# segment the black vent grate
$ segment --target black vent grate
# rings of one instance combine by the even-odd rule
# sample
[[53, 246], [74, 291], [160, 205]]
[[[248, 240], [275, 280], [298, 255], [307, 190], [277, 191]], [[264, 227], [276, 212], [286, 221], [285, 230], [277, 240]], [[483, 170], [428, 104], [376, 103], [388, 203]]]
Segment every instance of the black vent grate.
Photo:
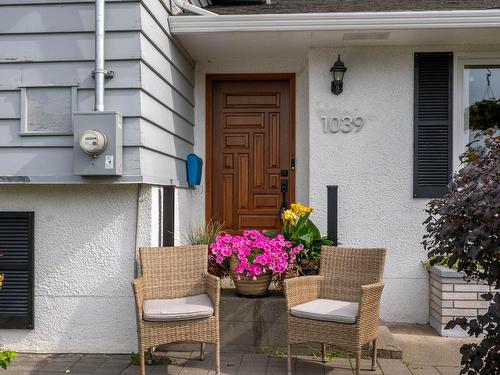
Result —
[[414, 175], [414, 197], [430, 198], [442, 196], [447, 193], [447, 186], [451, 174], [452, 138], [452, 63], [453, 57], [452, 53], [415, 53], [415, 88]]
[[5, 275], [3, 287], [0, 291], [0, 328], [7, 329], [20, 329], [33, 328], [33, 256], [34, 244], [34, 212], [0, 212], [0, 252], [4, 254], [0, 258], [0, 273]]

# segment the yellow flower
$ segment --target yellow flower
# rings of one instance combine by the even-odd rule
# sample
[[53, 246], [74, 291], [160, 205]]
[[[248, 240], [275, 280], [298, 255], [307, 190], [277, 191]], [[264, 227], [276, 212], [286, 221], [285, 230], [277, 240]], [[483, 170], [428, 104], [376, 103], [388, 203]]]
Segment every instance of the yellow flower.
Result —
[[289, 209], [284, 211], [282, 217], [284, 222], [287, 223], [294, 223], [296, 219], [296, 217], [293, 211]]
[[297, 216], [301, 217], [312, 212], [314, 210], [311, 208], [303, 205], [299, 202], [291, 204], [291, 209]]

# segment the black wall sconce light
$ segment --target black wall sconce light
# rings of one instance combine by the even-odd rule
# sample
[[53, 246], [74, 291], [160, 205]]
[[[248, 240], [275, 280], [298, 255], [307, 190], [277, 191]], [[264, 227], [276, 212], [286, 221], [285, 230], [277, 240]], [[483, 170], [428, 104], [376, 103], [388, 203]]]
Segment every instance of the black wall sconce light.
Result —
[[338, 95], [342, 93], [343, 91], [343, 82], [344, 74], [347, 70], [345, 64], [341, 61], [339, 53], [338, 58], [338, 59], [334, 64], [330, 71], [333, 73], [333, 80], [331, 84], [331, 90], [333, 94]]

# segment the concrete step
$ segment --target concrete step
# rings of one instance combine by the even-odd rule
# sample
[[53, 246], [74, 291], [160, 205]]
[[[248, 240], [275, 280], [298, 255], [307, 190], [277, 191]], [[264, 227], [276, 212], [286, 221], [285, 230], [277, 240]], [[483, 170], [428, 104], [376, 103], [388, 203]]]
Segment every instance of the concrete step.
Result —
[[[247, 298], [236, 295], [234, 288], [223, 288], [221, 295], [221, 313], [220, 318], [221, 350], [225, 352], [244, 353], [267, 353], [279, 355], [286, 353], [287, 328], [287, 313], [284, 296], [277, 290], [271, 290], [270, 294], [261, 298]], [[379, 328], [378, 348], [377, 355], [381, 358], [398, 359], [402, 358], [402, 352], [394, 339], [390, 330], [382, 324]], [[312, 355], [320, 353], [320, 344], [311, 343], [311, 344], [294, 345], [293, 350], [294, 354], [301, 355]], [[168, 350], [181, 351], [196, 351], [199, 346], [195, 344], [172, 344], [167, 346]], [[330, 352], [339, 355], [343, 353], [342, 349], [330, 348]], [[364, 355], [369, 355], [368, 346], [364, 351]]]

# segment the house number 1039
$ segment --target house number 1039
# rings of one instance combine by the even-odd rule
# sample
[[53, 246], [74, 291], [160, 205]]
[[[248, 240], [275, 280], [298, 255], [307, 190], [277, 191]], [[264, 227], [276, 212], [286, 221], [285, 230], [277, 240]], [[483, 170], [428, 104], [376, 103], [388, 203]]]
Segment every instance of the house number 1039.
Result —
[[337, 117], [332, 117], [322, 116], [321, 119], [324, 133], [334, 133], [343, 132], [341, 133], [359, 132], [365, 123], [362, 117], [355, 117], [346, 116], [341, 118]]

